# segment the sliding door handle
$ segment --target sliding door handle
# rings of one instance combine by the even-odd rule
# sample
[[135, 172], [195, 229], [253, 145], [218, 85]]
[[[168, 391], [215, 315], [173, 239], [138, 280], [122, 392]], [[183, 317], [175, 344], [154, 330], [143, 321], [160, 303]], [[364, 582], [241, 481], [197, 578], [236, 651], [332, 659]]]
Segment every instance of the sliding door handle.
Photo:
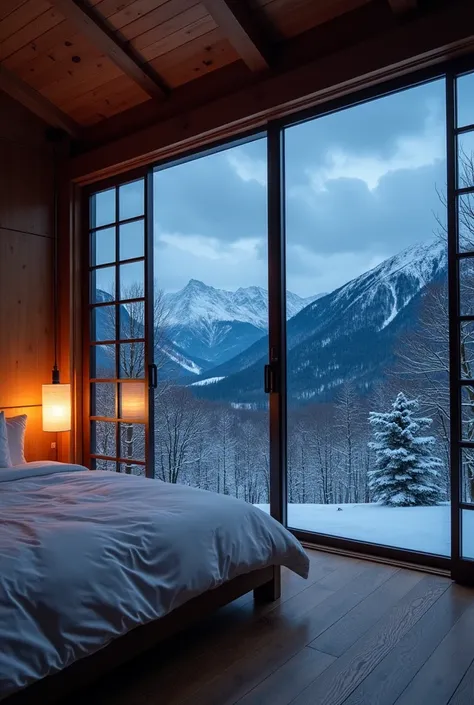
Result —
[[264, 368], [264, 391], [267, 395], [274, 391], [274, 377], [273, 368], [271, 364], [266, 364]]
[[149, 387], [155, 389], [157, 388], [158, 384], [158, 374], [157, 365], [155, 364], [150, 364], [149, 367]]

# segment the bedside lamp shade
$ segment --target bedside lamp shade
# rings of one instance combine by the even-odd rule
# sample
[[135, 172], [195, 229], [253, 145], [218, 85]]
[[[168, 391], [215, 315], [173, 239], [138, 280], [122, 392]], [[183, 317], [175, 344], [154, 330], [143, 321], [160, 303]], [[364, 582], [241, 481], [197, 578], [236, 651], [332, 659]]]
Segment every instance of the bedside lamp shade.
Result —
[[70, 384], [55, 384], [42, 385], [42, 395], [43, 431], [54, 432], [68, 431], [71, 430], [71, 389]]

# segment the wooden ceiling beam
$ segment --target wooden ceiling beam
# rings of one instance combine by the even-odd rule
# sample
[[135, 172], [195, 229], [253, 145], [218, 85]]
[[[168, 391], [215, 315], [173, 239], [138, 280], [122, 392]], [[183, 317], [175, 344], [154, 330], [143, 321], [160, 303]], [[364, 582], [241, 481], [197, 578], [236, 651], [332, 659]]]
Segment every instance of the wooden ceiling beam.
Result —
[[125, 74], [145, 91], [151, 98], [164, 98], [168, 91], [166, 86], [158, 75], [129, 44], [116, 35], [108, 25], [106, 21], [80, 0], [51, 0], [51, 2], [67, 20], [74, 24], [78, 31], [88, 38], [95, 47], [109, 57]]
[[388, 0], [390, 6], [393, 12], [397, 15], [401, 15], [416, 10], [418, 5], [418, 0]]
[[270, 49], [261, 28], [247, 5], [247, 0], [204, 0], [204, 5], [229, 41], [249, 68], [253, 71], [259, 71], [269, 68], [270, 60]]
[[0, 64], [0, 89], [17, 101], [48, 124], [54, 127], [59, 128], [65, 131], [74, 138], [80, 138], [81, 134], [81, 128], [75, 121], [48, 100], [37, 91], [8, 70]]

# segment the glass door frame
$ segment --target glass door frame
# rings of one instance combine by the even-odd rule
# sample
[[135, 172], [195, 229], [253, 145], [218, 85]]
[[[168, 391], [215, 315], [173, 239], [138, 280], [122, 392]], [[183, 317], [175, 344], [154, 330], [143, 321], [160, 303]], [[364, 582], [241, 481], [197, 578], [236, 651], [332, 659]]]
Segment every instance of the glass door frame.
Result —
[[[455, 169], [454, 120], [454, 90], [453, 77], [457, 74], [474, 70], [474, 57], [470, 56], [409, 74], [335, 100], [323, 103], [319, 106], [270, 123], [269, 133], [273, 130], [280, 132], [280, 139], [274, 138], [274, 163], [280, 166], [271, 177], [269, 172], [270, 193], [276, 193], [279, 187], [282, 201], [281, 210], [284, 214], [284, 130], [289, 127], [378, 98], [414, 87], [433, 80], [444, 79], [446, 83], [447, 147], [448, 257], [449, 330], [451, 439], [450, 445], [451, 527], [451, 556], [443, 556], [304, 530], [296, 529], [287, 525], [287, 507], [281, 513], [285, 524], [299, 540], [304, 543], [340, 553], [357, 553], [390, 561], [423, 566], [439, 571], [451, 572], [454, 578], [463, 582], [474, 582], [474, 561], [462, 560], [460, 552], [461, 511], [467, 507], [460, 502], [460, 442], [460, 402], [458, 398], [458, 377], [456, 373], [459, 357], [458, 333], [456, 318], [458, 314], [456, 232], [456, 213], [453, 209], [456, 175]], [[283, 402], [280, 407], [280, 426], [286, 437], [280, 440], [280, 445], [284, 450], [280, 456], [280, 462], [286, 462], [287, 428], [286, 384], [282, 384]], [[280, 272], [279, 300], [284, 304], [286, 291], [285, 272]], [[285, 464], [284, 479], [280, 480], [280, 503], [286, 495], [287, 472]], [[285, 224], [283, 216], [280, 226], [283, 241]], [[283, 242], [281, 253], [286, 268]], [[277, 264], [273, 276], [277, 276]], [[286, 350], [286, 335], [283, 343]]]

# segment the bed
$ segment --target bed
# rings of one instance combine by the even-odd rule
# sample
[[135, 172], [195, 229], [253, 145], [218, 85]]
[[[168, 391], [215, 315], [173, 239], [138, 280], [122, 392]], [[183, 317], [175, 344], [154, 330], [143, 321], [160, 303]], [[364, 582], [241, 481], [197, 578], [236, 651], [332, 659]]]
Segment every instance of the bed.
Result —
[[258, 597], [269, 599], [278, 597], [279, 566], [285, 566], [307, 578], [308, 558], [294, 537], [263, 511], [234, 498], [184, 486], [122, 474], [87, 470], [81, 466], [47, 462], [36, 462], [0, 470], [0, 698], [9, 703], [51, 701], [182, 628], [198, 617], [253, 589]]

